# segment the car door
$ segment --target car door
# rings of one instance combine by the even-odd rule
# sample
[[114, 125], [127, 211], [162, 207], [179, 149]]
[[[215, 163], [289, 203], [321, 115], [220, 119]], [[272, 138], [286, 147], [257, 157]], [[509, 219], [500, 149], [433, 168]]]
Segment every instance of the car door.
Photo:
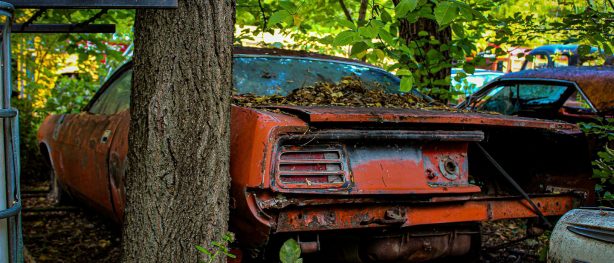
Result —
[[119, 114], [127, 109], [128, 105], [126, 97], [129, 97], [132, 70], [125, 68], [119, 70], [100, 90], [86, 108], [86, 111], [77, 116], [78, 121], [70, 121], [70, 133], [80, 138], [70, 146], [74, 147], [70, 151], [73, 158], [64, 159], [66, 165], [72, 166], [71, 173], [66, 175], [66, 182], [75, 194], [103, 212], [110, 214], [114, 213], [109, 184], [109, 151], [118, 126], [126, 116]]

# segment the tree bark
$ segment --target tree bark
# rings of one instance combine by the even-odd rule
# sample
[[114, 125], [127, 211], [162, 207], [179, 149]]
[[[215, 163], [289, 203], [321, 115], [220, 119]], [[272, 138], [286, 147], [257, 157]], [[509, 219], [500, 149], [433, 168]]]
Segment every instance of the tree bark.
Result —
[[[413, 39], [419, 38], [418, 33], [421, 31], [429, 32], [431, 36], [440, 41], [440, 43], [448, 45], [451, 41], [452, 35], [451, 28], [447, 27], [441, 31], [439, 26], [435, 20], [422, 18], [414, 23], [409, 23], [405, 20], [400, 23], [399, 31], [400, 37], [409, 42]], [[428, 77], [435, 79], [444, 79], [451, 74], [451, 68], [446, 68], [435, 73], [431, 73]], [[419, 62], [427, 61], [425, 55], [418, 54], [416, 57]], [[447, 62], [451, 62], [452, 58], [450, 57], [448, 52], [443, 52]], [[423, 49], [427, 52], [430, 48], [434, 48], [438, 49], [439, 48], [428, 45]], [[444, 86], [439, 88], [445, 88]]]
[[[431, 19], [420, 18], [416, 23], [410, 23], [404, 19], [400, 21], [399, 32], [399, 37], [403, 39], [408, 43], [413, 40], [420, 38], [418, 34], [421, 31], [429, 32], [431, 36], [440, 41], [441, 45], [445, 44], [449, 45], [452, 39], [452, 34], [451, 27], [446, 27], [442, 31], [436, 21]], [[434, 73], [428, 73], [427, 79], [442, 80], [451, 75], [451, 68], [446, 68]], [[427, 67], [429, 66], [425, 55], [428, 50], [432, 48], [439, 48], [428, 45], [423, 49], [425, 50], [424, 54], [416, 54], [416, 60]], [[446, 61], [451, 63], [452, 59], [447, 51], [443, 53]], [[449, 90], [451, 86], [437, 86], [440, 88]], [[400, 0], [392, 0], [396, 7]]]
[[358, 21], [360, 22], [364, 22], [366, 18], [366, 13], [368, 5], [368, 0], [361, 0], [361, 3], [359, 9], [359, 14]]
[[[220, 240], [227, 231], [228, 214], [229, 164], [229, 133], [230, 101], [232, 82], [232, 52], [235, 0], [183, 0], [177, 10], [139, 10], [136, 15], [133, 87], [131, 98], [131, 121], [129, 135], [128, 168], [126, 183], [127, 200], [123, 234], [123, 262], [195, 262], [205, 257], [195, 249], [195, 245], [210, 247], [212, 241]], [[225, 262], [225, 257], [220, 257], [216, 262]]]

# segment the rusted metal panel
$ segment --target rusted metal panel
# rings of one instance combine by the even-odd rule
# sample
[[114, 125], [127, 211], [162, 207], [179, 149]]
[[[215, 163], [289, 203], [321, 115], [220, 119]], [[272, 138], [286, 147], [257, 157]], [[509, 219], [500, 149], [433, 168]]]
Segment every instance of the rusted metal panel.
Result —
[[[477, 131], [386, 131], [372, 130], [372, 132], [352, 130], [329, 130], [322, 132], [283, 136], [279, 140], [280, 145], [273, 153], [276, 159], [273, 165], [275, 173], [272, 188], [277, 192], [347, 195], [378, 194], [392, 194], [479, 193], [481, 188], [468, 183], [467, 141], [480, 141], [484, 133]], [[294, 151], [297, 159], [292, 160], [293, 166], [285, 164], [291, 160], [282, 160], [289, 149]], [[322, 160], [302, 160], [302, 155], [315, 157], [318, 153]], [[335, 160], [325, 160], [324, 152], [335, 153]], [[317, 174], [333, 176], [339, 180], [330, 182]], [[290, 185], [283, 180], [300, 180]]]
[[507, 74], [501, 79], [512, 78], [531, 78], [554, 79], [571, 81], [576, 83], [582, 90], [586, 94], [588, 98], [598, 110], [604, 112], [614, 110], [614, 67], [608, 66], [603, 67], [564, 67], [521, 71]]
[[[489, 200], [460, 202], [415, 206], [390, 206], [392, 205], [349, 207], [305, 207], [282, 210], [279, 215], [276, 231], [281, 232], [319, 231], [338, 229], [351, 229], [387, 227], [394, 226], [407, 227], [421, 225], [473, 222], [518, 218], [529, 218], [537, 216], [525, 200]], [[538, 203], [543, 214], [547, 216], [562, 215], [573, 207], [573, 196], [559, 196], [557, 197], [536, 197], [532, 200]], [[389, 211], [399, 210], [398, 214], [402, 216], [403, 220], [388, 223], [386, 219], [390, 220]]]
[[311, 123], [353, 123], [357, 122], [362, 123], [399, 123], [432, 124], [464, 125], [488, 127], [506, 127], [531, 128], [555, 130], [563, 130], [569, 133], [581, 133], [577, 126], [568, 123], [530, 118], [525, 118], [510, 116], [491, 114], [455, 112], [429, 110], [409, 109], [373, 108], [335, 107], [311, 106], [273, 106], [270, 108], [280, 109], [303, 117]]

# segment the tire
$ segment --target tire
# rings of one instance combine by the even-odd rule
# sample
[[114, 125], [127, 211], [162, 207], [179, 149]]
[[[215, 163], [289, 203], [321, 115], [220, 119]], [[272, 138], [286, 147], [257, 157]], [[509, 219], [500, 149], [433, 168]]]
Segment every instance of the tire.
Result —
[[48, 194], [48, 198], [56, 205], [69, 204], [72, 200], [72, 199], [64, 189], [58, 180], [53, 169], [51, 168], [49, 173], [50, 181], [50, 190]]

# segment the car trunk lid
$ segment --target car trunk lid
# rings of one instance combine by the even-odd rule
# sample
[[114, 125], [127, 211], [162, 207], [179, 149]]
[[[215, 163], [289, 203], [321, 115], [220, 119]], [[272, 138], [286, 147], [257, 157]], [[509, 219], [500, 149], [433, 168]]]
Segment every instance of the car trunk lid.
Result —
[[525, 128], [544, 129], [568, 133], [579, 133], [581, 132], [576, 125], [557, 121], [546, 120], [482, 113], [435, 110], [409, 109], [381, 108], [368, 108], [325, 106], [270, 106], [269, 108], [278, 109], [298, 116], [311, 124], [354, 123], [389, 123], [422, 124], [445, 124], [457, 126], [514, 127]]

